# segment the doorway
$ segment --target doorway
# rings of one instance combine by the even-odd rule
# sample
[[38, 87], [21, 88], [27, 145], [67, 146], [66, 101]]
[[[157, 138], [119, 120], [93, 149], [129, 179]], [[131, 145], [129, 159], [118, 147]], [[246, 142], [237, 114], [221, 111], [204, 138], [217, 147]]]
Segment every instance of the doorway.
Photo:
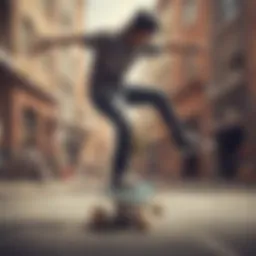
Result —
[[[182, 168], [183, 170], [182, 174], [183, 178], [188, 179], [195, 179], [199, 178], [200, 174], [200, 154], [199, 149], [196, 153], [195, 151], [194, 154], [188, 157], [185, 157], [183, 160], [183, 164]], [[192, 137], [196, 137], [194, 138], [199, 139], [200, 135], [200, 119], [197, 117], [193, 117], [185, 121], [185, 129], [191, 136]]]
[[242, 148], [243, 144], [245, 140], [245, 131], [244, 127], [240, 126], [231, 126], [224, 130], [217, 133], [218, 156], [219, 160], [219, 173], [220, 177], [225, 178], [223, 179], [231, 180], [235, 178], [239, 170], [240, 162], [241, 162], [240, 155], [240, 151]]

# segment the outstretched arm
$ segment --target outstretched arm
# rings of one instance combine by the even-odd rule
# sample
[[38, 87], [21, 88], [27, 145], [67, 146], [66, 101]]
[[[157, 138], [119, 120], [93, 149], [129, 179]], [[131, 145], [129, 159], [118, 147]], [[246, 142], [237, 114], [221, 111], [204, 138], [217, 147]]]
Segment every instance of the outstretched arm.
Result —
[[75, 34], [77, 35], [68, 35], [51, 37], [40, 39], [36, 41], [33, 51], [36, 52], [41, 52], [48, 49], [52, 47], [63, 47], [75, 44], [78, 45], [93, 47], [97, 47], [98, 43], [102, 41], [102, 37], [103, 37], [101, 34], [93, 35]]

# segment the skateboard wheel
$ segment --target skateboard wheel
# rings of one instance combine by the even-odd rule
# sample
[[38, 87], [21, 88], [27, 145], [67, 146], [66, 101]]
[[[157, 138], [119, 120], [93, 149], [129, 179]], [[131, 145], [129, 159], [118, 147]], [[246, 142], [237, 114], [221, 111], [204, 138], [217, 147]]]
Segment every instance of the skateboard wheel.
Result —
[[141, 214], [140, 213], [137, 217], [136, 215], [135, 221], [135, 225], [136, 229], [138, 229], [140, 231], [144, 232], [149, 231], [150, 227], [149, 223], [145, 217]]
[[92, 214], [92, 218], [89, 224], [89, 226], [93, 229], [101, 229], [105, 227], [108, 223], [109, 219], [109, 217], [107, 213], [104, 208], [99, 207], [95, 209]]

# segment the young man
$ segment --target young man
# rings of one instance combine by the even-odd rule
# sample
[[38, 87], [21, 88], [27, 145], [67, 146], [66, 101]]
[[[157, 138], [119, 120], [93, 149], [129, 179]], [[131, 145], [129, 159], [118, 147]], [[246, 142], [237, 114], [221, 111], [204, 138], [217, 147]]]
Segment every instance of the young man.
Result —
[[116, 131], [116, 145], [113, 164], [113, 170], [111, 179], [111, 183], [112, 188], [118, 188], [122, 187], [123, 178], [132, 149], [132, 142], [130, 126], [122, 112], [116, 103], [116, 99], [124, 99], [131, 104], [146, 104], [151, 105], [157, 109], [167, 125], [175, 140], [177, 145], [184, 151], [191, 147], [181, 128], [170, 104], [166, 96], [159, 91], [137, 87], [128, 88], [123, 86], [124, 84], [123, 79], [126, 72], [136, 58], [142, 55], [156, 55], [165, 52], [174, 51], [184, 53], [185, 49], [180, 46], [168, 45], [161, 47], [153, 46], [147, 43], [159, 28], [157, 21], [149, 14], [145, 12], [140, 12], [122, 32], [115, 35], [107, 34], [102, 34], [91, 36], [82, 36], [64, 37], [42, 41], [39, 47], [41, 50], [54, 45], [67, 45], [77, 43], [90, 47], [96, 52], [96, 59], [94, 65], [91, 83], [90, 94], [96, 108], [112, 122]]

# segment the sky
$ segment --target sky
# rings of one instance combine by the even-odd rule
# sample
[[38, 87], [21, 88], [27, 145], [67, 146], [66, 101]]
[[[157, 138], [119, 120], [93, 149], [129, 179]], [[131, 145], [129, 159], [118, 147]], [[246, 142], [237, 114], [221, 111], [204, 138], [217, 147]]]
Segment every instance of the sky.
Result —
[[118, 28], [123, 25], [133, 16], [134, 12], [142, 8], [153, 9], [155, 4], [156, 0], [87, 0], [86, 12], [86, 16], [85, 20], [86, 24], [86, 30], [90, 32], [91, 31], [99, 30], [104, 29], [114, 29]]
[[[154, 10], [157, 0], [87, 0], [85, 20], [86, 26], [86, 34], [89, 34], [99, 30], [105, 30], [109, 31], [118, 29], [127, 23], [133, 16], [138, 10], [145, 9], [150, 10]], [[141, 70], [143, 70], [143, 59], [134, 63], [127, 75], [127, 79], [126, 80], [132, 83], [141, 83]], [[87, 71], [90, 75], [92, 66], [91, 64], [94, 59], [94, 55], [92, 51], [87, 51], [86, 53], [87, 65], [88, 69]]]

